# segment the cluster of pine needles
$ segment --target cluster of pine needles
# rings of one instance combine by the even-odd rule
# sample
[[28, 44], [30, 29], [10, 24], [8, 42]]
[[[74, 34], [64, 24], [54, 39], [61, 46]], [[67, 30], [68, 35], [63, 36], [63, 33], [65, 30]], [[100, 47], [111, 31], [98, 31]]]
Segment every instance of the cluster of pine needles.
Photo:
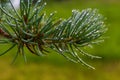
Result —
[[32, 53], [36, 55], [41, 56], [46, 55], [46, 53], [50, 53], [49, 49], [50, 50], [51, 49], [55, 51], [69, 60], [76, 63], [81, 63], [93, 69], [95, 68], [91, 66], [82, 60], [83, 59], [79, 56], [79, 52], [80, 53], [89, 57], [94, 58], [100, 58], [102, 57], [94, 56], [83, 51], [81, 48], [87, 46], [101, 42], [103, 40], [101, 36], [105, 33], [107, 29], [104, 22], [104, 17], [100, 14], [99, 13], [97, 9], [93, 9], [89, 8], [81, 11], [77, 10], [72, 10], [72, 15], [67, 19], [63, 19], [55, 20], [54, 16], [55, 12], [52, 13], [48, 16], [47, 17], [43, 11], [44, 6], [45, 8], [46, 3], [41, 2], [41, 0], [39, 0], [35, 3], [33, 5], [33, 0], [20, 0], [20, 8], [16, 10], [14, 7], [14, 6], [11, 1], [12, 0], [9, 0], [11, 7], [2, 7], [0, 4], [0, 11], [1, 9], [3, 15], [0, 15], [1, 16], [0, 21], [0, 44], [11, 44], [11, 47], [7, 49], [7, 50], [0, 54], [0, 56], [5, 54], [15, 47], [17, 47], [17, 50], [16, 55], [13, 61], [14, 62], [20, 53], [21, 54], [22, 54], [24, 58], [25, 62], [26, 60], [25, 48], [26, 48]]

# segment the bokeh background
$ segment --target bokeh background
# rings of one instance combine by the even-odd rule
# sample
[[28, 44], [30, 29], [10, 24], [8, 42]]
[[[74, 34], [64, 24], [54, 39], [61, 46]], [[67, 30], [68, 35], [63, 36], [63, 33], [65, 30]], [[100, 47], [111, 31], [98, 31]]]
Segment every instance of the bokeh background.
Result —
[[[92, 54], [101, 56], [103, 58], [101, 59], [94, 59], [84, 58], [85, 61], [96, 68], [96, 70], [89, 69], [89, 68], [80, 64], [76, 64], [68, 61], [61, 56], [57, 54], [54, 52], [49, 53], [48, 55], [43, 57], [39, 57], [29, 53], [30, 52], [26, 51], [28, 62], [29, 63], [24, 63], [22, 56], [19, 56], [17, 60], [14, 65], [10, 65], [11, 62], [15, 54], [16, 50], [16, 49], [13, 50], [9, 52], [5, 55], [4, 56], [0, 56], [0, 80], [120, 80], [120, 34], [120, 0], [43, 0], [47, 2], [47, 6], [45, 7], [45, 11], [48, 16], [50, 12], [57, 11], [57, 13], [55, 16], [55, 18], [68, 18], [71, 14], [72, 9], [78, 9], [81, 11], [82, 9], [91, 8], [95, 8], [99, 9], [99, 12], [105, 16], [107, 18], [106, 21], [105, 21], [108, 28], [108, 30], [106, 34], [103, 36], [107, 37], [103, 43], [99, 45], [94, 45], [92, 49], [88, 49], [88, 52]], [[0, 45], [0, 50], [6, 49], [7, 46], [10, 46], [8, 45]]]

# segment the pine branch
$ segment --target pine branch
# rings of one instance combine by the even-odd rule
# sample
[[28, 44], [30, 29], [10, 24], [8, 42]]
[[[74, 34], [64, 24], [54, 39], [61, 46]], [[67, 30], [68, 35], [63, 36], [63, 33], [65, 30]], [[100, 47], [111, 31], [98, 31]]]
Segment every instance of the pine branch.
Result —
[[[15, 61], [19, 53], [23, 53], [22, 54], [26, 62], [26, 57], [24, 51], [25, 46], [30, 52], [36, 55], [41, 56], [45, 54], [45, 53], [49, 53], [48, 48], [49, 48], [55, 51], [69, 60], [73, 62], [80, 63], [81, 63], [93, 69], [95, 68], [91, 66], [84, 62], [80, 56], [79, 58], [79, 53], [83, 53], [82, 54], [92, 58], [100, 58], [102, 57], [94, 56], [83, 51], [81, 48], [85, 46], [92, 45], [93, 43], [100, 42], [98, 41], [101, 37], [106, 31], [107, 29], [104, 23], [104, 17], [100, 14], [99, 14], [97, 9], [86, 9], [81, 11], [77, 10], [73, 10], [72, 12], [72, 16], [65, 20], [61, 20], [61, 19], [56, 21], [53, 17], [55, 13], [54, 12], [49, 15], [49, 17], [46, 17], [44, 13], [42, 11], [46, 3], [42, 4], [40, 0], [33, 5], [33, 0], [28, 0], [27, 2], [24, 0], [20, 0], [20, 9], [18, 10], [15, 9], [10, 0], [9, 1], [12, 7], [12, 10], [10, 10], [6, 7], [7, 8], [3, 8], [1, 5], [0, 8], [2, 12], [3, 12], [5, 16], [4, 19], [1, 19], [0, 24], [0, 34], [8, 40], [7, 43], [9, 42], [13, 44], [14, 45], [7, 50], [6, 50], [4, 54], [16, 46], [17, 46], [18, 49], [15, 57], [13, 61]], [[6, 40], [2, 39], [4, 40], [1, 39], [0, 43], [2, 44], [6, 44]], [[70, 55], [65, 55], [68, 54]]]

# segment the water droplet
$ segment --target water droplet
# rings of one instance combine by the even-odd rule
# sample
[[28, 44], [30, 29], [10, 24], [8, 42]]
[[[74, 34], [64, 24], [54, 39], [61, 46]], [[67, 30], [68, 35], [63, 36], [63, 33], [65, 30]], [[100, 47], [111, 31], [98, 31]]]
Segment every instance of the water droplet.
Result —
[[45, 5], [47, 5], [46, 1], [44, 4]]
[[62, 41], [64, 38], [61, 38]]
[[62, 19], [63, 18], [58, 19], [61, 21]]
[[23, 3], [23, 0], [20, 2]]
[[74, 27], [74, 24], [73, 23], [70, 25]]
[[41, 2], [41, 0], [37, 1], [40, 2]]
[[46, 15], [46, 13], [44, 13], [44, 18]]
[[68, 22], [71, 23], [73, 21], [71, 20]]
[[35, 7], [34, 11], [38, 10], [36, 9]]
[[72, 12], [75, 12], [77, 10], [73, 9]]
[[54, 15], [52, 14], [54, 13], [50, 13], [50, 16]]
[[90, 14], [88, 13], [85, 15], [88, 16]]
[[57, 11], [54, 11], [54, 13], [57, 13]]
[[79, 19], [82, 20], [82, 18]]

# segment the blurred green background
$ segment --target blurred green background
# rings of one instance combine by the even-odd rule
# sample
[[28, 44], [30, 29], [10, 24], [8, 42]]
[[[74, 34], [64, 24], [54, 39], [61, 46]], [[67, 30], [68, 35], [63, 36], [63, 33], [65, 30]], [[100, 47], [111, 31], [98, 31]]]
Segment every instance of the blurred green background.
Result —
[[[96, 68], [96, 70], [92, 70], [80, 64], [76, 64], [68, 61], [61, 56], [57, 54], [54, 52], [48, 54], [47, 56], [43, 57], [39, 57], [29, 53], [30, 52], [26, 51], [28, 61], [27, 65], [26, 63], [24, 63], [22, 56], [19, 56], [19, 57], [14, 65], [9, 65], [10, 61], [11, 62], [16, 51], [15, 52], [16, 49], [13, 50], [7, 54], [1, 57], [0, 58], [0, 80], [119, 80], [120, 76], [120, 40], [119, 42], [120, 36], [120, 0], [43, 0], [47, 2], [47, 5], [44, 12], [46, 12], [47, 16], [50, 12], [57, 11], [57, 14], [54, 16], [57, 18], [68, 18], [71, 14], [72, 9], [78, 9], [81, 11], [82, 9], [91, 8], [95, 8], [99, 9], [99, 12], [104, 15], [107, 19], [106, 20], [106, 24], [108, 28], [108, 30], [106, 34], [103, 36], [107, 37], [103, 43], [99, 45], [94, 45], [92, 49], [88, 49], [88, 52], [92, 54], [101, 56], [104, 58], [100, 59], [94, 59], [84, 58], [84, 60]], [[4, 48], [4, 49], [9, 45], [0, 45], [0, 50]]]

